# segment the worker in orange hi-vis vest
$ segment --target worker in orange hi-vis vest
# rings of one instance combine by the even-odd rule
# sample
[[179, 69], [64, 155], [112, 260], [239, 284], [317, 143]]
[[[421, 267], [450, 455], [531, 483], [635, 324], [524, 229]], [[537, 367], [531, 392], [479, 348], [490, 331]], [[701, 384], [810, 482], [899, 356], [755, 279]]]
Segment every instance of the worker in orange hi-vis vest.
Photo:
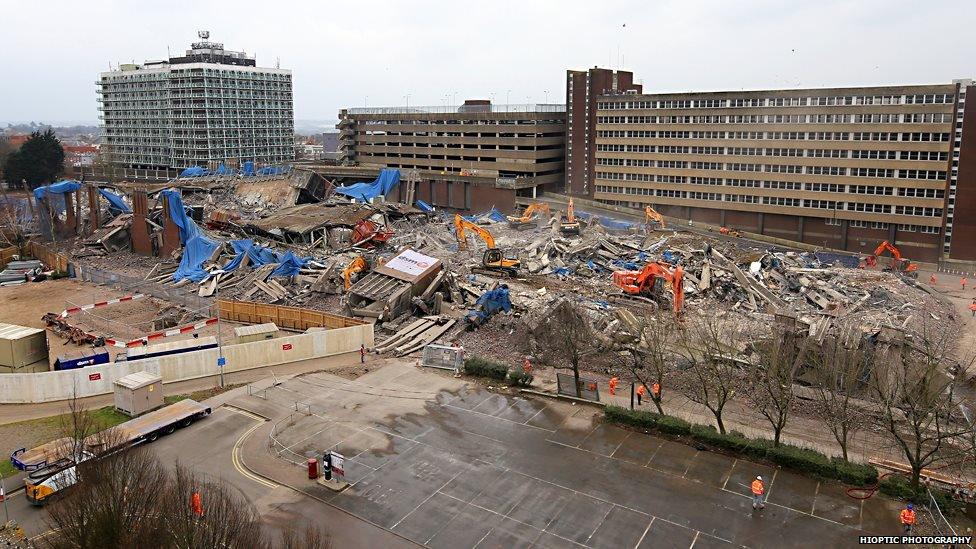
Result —
[[960, 281], [962, 288], [963, 292], [966, 288], [967, 283], [968, 285], [968, 278], [966, 278], [965, 276], [961, 278]]
[[976, 298], [974, 298], [972, 303], [969, 305], [969, 309], [972, 313], [972, 317], [976, 317]]
[[616, 377], [612, 377], [609, 381], [609, 394], [611, 395], [615, 395], [616, 393], [616, 388], [619, 381], [620, 380]]
[[193, 514], [200, 518], [204, 517], [203, 516], [203, 509], [201, 496], [198, 491], [194, 491], [191, 496], [191, 509]]
[[761, 476], [757, 476], [755, 480], [751, 484], [751, 489], [753, 496], [753, 509], [761, 509], [765, 507], [763, 498], [765, 490], [763, 481]]
[[916, 518], [912, 503], [908, 503], [906, 508], [900, 512], [900, 520], [905, 534], [909, 536], [912, 532]]
[[637, 403], [639, 407], [642, 403], [642, 398], [645, 393], [646, 395], [646, 389], [643, 383], [640, 383], [636, 389]]
[[934, 273], [930, 276], [929, 283], [930, 281], [930, 285], [936, 285], [938, 281], [936, 276]]
[[530, 357], [525, 357], [524, 360], [523, 365], [523, 369], [524, 373], [528, 374], [531, 372], [532, 368], [529, 358]]
[[661, 387], [659, 383], [655, 382], [652, 386], [651, 390], [652, 394], [652, 398], [655, 400], [660, 400], [661, 392]]

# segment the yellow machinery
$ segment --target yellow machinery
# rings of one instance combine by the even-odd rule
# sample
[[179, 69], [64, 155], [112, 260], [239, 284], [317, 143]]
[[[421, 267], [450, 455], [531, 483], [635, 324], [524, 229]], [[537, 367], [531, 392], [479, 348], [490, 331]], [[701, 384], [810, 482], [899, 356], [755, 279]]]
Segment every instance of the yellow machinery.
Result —
[[650, 206], [649, 205], [645, 207], [645, 224], [650, 226], [652, 222], [657, 222], [660, 226], [661, 230], [665, 228], [665, 221], [664, 217]]
[[358, 256], [342, 270], [342, 274], [344, 282], [344, 287], [348, 290], [352, 284], [352, 275], [367, 269], [367, 262], [362, 256]]
[[522, 230], [532, 228], [536, 228], [538, 224], [535, 219], [536, 215], [540, 215], [545, 214], [546, 218], [551, 218], [551, 212], [548, 204], [543, 202], [530, 204], [522, 213], [521, 216], [506, 216], [510, 227], [518, 230]]
[[502, 275], [512, 277], [516, 276], [521, 265], [520, 261], [513, 251], [503, 252], [496, 247], [493, 236], [490, 232], [476, 224], [463, 219], [460, 215], [456, 215], [454, 221], [460, 249], [467, 249], [466, 230], [473, 232], [485, 242], [487, 248], [483, 256], [481, 268], [473, 268], [472, 272], [482, 272], [487, 274]]
[[569, 235], [581, 235], [581, 226], [574, 213], [574, 204], [571, 197], [567, 207], [566, 216], [561, 220], [559, 229], [562, 234]]

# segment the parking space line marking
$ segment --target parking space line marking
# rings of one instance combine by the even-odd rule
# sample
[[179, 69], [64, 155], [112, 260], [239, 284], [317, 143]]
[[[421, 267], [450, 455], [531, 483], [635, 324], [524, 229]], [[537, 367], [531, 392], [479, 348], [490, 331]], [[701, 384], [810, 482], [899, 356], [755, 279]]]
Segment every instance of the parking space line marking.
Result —
[[438, 493], [451, 482], [457, 478], [463, 471], [459, 471], [447, 481], [443, 485], [433, 492], [426, 498], [414, 508], [406, 514], [393, 525], [390, 529], [391, 530], [395, 529], [399, 524], [424, 504], [428, 502], [432, 497]]
[[[450, 523], [454, 521], [464, 510], [467, 507], [484, 492], [485, 488], [483, 488], [474, 495], [469, 502], [464, 502], [464, 505], [447, 521], [428, 538], [424, 544], [425, 546], [429, 544], [432, 539], [437, 536], [440, 532], [444, 531]], [[450, 497], [459, 501], [464, 501], [443, 492], [442, 489], [437, 491], [446, 497]]]
[[695, 537], [689, 547], [689, 549], [693, 549], [693, 548], [695, 545], [701, 532], [702, 531], [696, 531]]
[[[810, 513], [784, 505], [773, 503], [766, 500], [766, 504], [782, 508], [801, 514], [805, 515], [850, 529], [858, 530], [858, 529], [849, 525]], [[726, 489], [721, 489], [728, 493], [736, 495], [748, 499], [752, 499], [751, 494], [749, 495]]]
[[[547, 532], [527, 523], [485, 507], [472, 503], [468, 503], [467, 505], [512, 521], [538, 531], [541, 533], [547, 533], [564, 541], [571, 543], [576, 546], [583, 547], [588, 547], [580, 543], [551, 532]], [[478, 543], [472, 547], [478, 547], [495, 529], [493, 526]], [[463, 500], [447, 494], [442, 494], [448, 497], [463, 502]]]
[[815, 511], [816, 502], [819, 494], [819, 490], [821, 483], [818, 481], [816, 486], [810, 513], [812, 515]]
[[627, 434], [624, 439], [622, 439], [620, 443], [615, 447], [613, 451], [610, 455], [609, 457], [612, 458], [622, 445], [633, 433], [633, 431], [628, 431]]
[[611, 505], [607, 512], [602, 519], [596, 526], [591, 533], [587, 538], [587, 542], [591, 541], [590, 540], [599, 528], [606, 520], [609, 515], [612, 511], [616, 505]]
[[738, 459], [736, 458], [735, 457], [732, 465], [721, 488], [723, 490], [725, 490], [728, 483], [734, 471], [736, 464], [737, 466]]
[[[486, 398], [481, 401], [476, 405], [469, 410], [470, 411], [475, 411], [475, 409], [479, 407], [486, 402], [492, 399], [493, 396], [498, 396], [495, 394], [491, 394]], [[488, 415], [490, 414], [486, 414], [484, 415]]]
[[555, 433], [557, 431], [522, 423], [515, 421], [490, 415], [483, 412], [466, 409], [449, 404], [443, 404], [440, 406], [445, 407], [452, 408], [466, 412], [474, 413], [501, 421], [505, 421], [517, 425], [519, 425], [534, 429], [551, 433]]
[[576, 447], [582, 449], [582, 444], [586, 442], [586, 441], [600, 426], [601, 425], [596, 425], [598, 426], [593, 427], [587, 434], [580, 442]]
[[664, 445], [667, 441], [662, 441], [662, 444], [658, 445], [651, 454], [648, 459], [646, 463], [641, 466], [649, 469], [650, 464], [656, 456], [656, 455]]
[[512, 404], [511, 404], [503, 410], [497, 415], [492, 417], [497, 417], [506, 412], [517, 404], [521, 400], [525, 400], [518, 397], [514, 397], [512, 400]]
[[696, 452], [689, 461], [687, 466], [685, 470], [680, 477], [684, 478], [690, 470], [697, 457], [701, 454], [701, 451], [696, 451]]
[[774, 471], [771, 479], [770, 480], [769, 487], [766, 491], [764, 500], [768, 501], [779, 469], [774, 469]]
[[641, 544], [645, 538], [653, 524], [656, 518], [656, 517], [652, 516], [650, 521], [640, 537], [636, 543], [633, 549], [637, 549]]
[[528, 425], [530, 421], [531, 421], [538, 415], [544, 411], [547, 407], [548, 406], [543, 405], [543, 407], [541, 408], [534, 414], [523, 423], [524, 425]]

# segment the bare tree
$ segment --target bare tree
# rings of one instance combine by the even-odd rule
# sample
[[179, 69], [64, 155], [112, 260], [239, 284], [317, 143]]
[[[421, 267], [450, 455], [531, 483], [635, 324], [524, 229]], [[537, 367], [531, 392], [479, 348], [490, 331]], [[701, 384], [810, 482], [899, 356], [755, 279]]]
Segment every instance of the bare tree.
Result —
[[850, 444], [855, 434], [869, 423], [867, 411], [857, 404], [858, 400], [857, 395], [864, 390], [871, 362], [871, 355], [866, 349], [858, 329], [848, 330], [842, 328], [840, 334], [828, 336], [810, 355], [817, 400], [816, 413], [825, 423], [841, 449], [843, 459], [848, 462]]
[[568, 300], [562, 300], [539, 322], [534, 331], [534, 338], [539, 350], [540, 361], [557, 369], [571, 369], [574, 376], [576, 396], [581, 397], [581, 387], [579, 367], [585, 357], [595, 352], [597, 348], [595, 333], [585, 315], [576, 304]]
[[923, 333], [911, 341], [905, 341], [897, 334], [878, 343], [880, 360], [875, 361], [871, 376], [871, 388], [880, 406], [879, 425], [905, 458], [911, 470], [911, 487], [918, 489], [922, 470], [937, 464], [947, 463], [966, 455], [965, 448], [957, 443], [972, 439], [973, 427], [969, 420], [956, 414], [959, 402], [954, 398], [955, 380], [949, 373], [950, 366], [948, 333], [944, 331], [938, 334], [928, 329], [923, 329]]
[[796, 399], [793, 387], [797, 375], [807, 358], [808, 340], [794, 331], [783, 328], [773, 329], [771, 337], [754, 345], [759, 362], [753, 370], [750, 400], [757, 410], [765, 417], [772, 427], [774, 435], [774, 446], [779, 446], [782, 432], [785, 427]]
[[739, 338], [731, 323], [719, 317], [702, 317], [689, 326], [679, 328], [678, 353], [683, 357], [686, 369], [679, 372], [681, 383], [681, 392], [689, 399], [706, 407], [714, 415], [719, 432], [726, 433], [723, 417], [725, 407], [742, 384], [745, 376], [734, 355]]
[[[665, 378], [673, 369], [674, 360], [673, 347], [676, 341], [673, 317], [664, 318], [654, 315], [642, 318], [640, 328], [639, 341], [627, 347], [632, 359], [629, 368], [633, 376], [645, 389], [649, 394], [659, 413], [664, 414], [662, 403], [665, 384]], [[652, 389], [656, 383], [659, 390], [656, 394]]]

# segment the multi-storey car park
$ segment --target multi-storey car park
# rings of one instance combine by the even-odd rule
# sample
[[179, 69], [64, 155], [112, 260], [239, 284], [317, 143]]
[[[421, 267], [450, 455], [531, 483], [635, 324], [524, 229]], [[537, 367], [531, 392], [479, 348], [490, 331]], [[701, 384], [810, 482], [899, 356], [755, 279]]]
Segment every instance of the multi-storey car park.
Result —
[[207, 41], [208, 33], [200, 32], [202, 41], [193, 44], [183, 57], [171, 57], [166, 61], [148, 61], [142, 64], [121, 64], [117, 70], [101, 73], [97, 82], [103, 131], [103, 146], [111, 163], [134, 168], [184, 168], [192, 166], [215, 166], [221, 162], [237, 164], [248, 159], [265, 165], [294, 159], [293, 139], [294, 127], [291, 70], [256, 67], [255, 57], [239, 52], [225, 50], [222, 44]]
[[423, 182], [416, 190], [416, 197], [436, 205], [461, 209], [479, 209], [493, 206], [505, 211], [513, 210], [516, 196], [536, 196], [538, 186], [561, 188], [563, 180], [566, 121], [565, 105], [494, 105], [484, 100], [469, 100], [460, 106], [368, 108], [343, 109], [339, 114], [340, 158], [343, 162], [368, 167], [400, 168], [402, 172], [417, 170]]
[[[592, 69], [586, 82], [585, 100], [580, 99], [579, 71], [568, 71], [578, 90], [568, 89], [569, 117], [577, 127], [570, 129], [567, 172], [577, 172], [567, 190], [612, 205], [640, 208], [649, 204], [665, 215], [737, 228], [797, 241], [861, 252], [872, 250], [880, 240], [890, 240], [918, 261], [976, 260], [975, 179], [963, 140], [964, 122], [976, 109], [964, 109], [968, 79], [940, 85], [659, 94], [641, 94], [629, 73]], [[601, 89], [590, 89], [597, 76], [605, 83]], [[586, 135], [578, 144], [575, 131]], [[976, 158], [972, 145], [968, 156]]]

